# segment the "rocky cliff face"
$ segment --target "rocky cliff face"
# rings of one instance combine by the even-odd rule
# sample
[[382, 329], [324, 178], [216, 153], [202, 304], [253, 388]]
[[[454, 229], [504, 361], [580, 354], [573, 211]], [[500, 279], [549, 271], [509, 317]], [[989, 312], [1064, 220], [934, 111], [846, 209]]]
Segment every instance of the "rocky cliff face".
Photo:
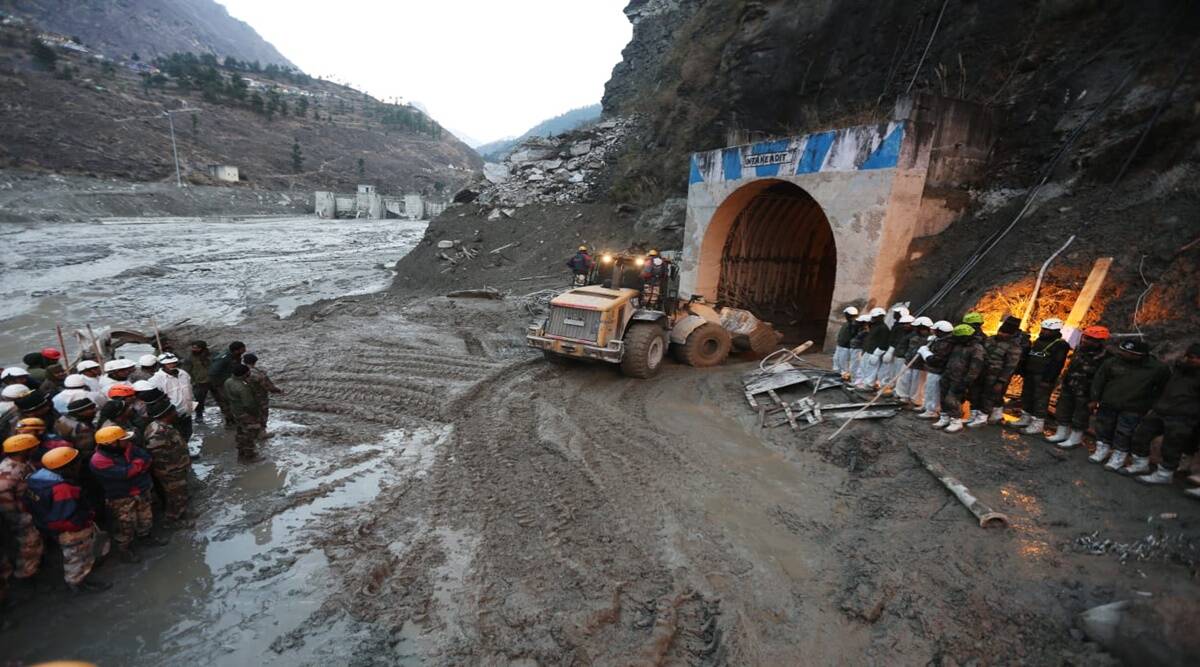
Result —
[[136, 52], [145, 60], [175, 52], [212, 53], [220, 57], [232, 56], [238, 59], [291, 66], [290, 62], [249, 25], [230, 16], [224, 7], [213, 0], [6, 0], [0, 4], [3, 10], [30, 17], [48, 30], [71, 36], [78, 36], [87, 44], [103, 52], [124, 57]]

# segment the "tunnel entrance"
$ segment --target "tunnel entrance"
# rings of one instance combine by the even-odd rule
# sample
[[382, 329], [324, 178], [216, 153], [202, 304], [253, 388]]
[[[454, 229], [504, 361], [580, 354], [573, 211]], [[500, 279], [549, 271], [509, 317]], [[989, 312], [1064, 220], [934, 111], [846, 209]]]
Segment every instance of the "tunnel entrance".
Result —
[[732, 195], [721, 208], [748, 199], [738, 210], [726, 212], [732, 217], [721, 253], [717, 297], [720, 304], [748, 310], [761, 319], [769, 321], [785, 335], [785, 343], [813, 340], [818, 350], [823, 345], [828, 325], [837, 270], [836, 247], [831, 227], [820, 205], [800, 187], [782, 180], [756, 186], [759, 191], [750, 197]]

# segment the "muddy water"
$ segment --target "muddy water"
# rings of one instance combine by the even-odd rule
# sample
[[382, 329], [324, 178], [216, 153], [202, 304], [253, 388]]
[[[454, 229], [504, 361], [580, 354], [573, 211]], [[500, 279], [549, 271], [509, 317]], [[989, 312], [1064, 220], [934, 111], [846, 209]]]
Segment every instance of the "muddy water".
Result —
[[151, 314], [164, 326], [190, 317], [194, 322], [233, 324], [250, 312], [265, 310], [287, 317], [296, 307], [326, 298], [377, 291], [390, 283], [392, 265], [420, 240], [426, 222], [353, 220], [331, 221], [302, 217], [227, 219], [173, 218], [111, 219], [89, 224], [0, 224], [0, 238], [6, 251], [0, 256], [4, 279], [0, 284], [0, 356], [6, 364], [18, 361], [23, 354], [54, 343], [54, 324], [61, 323], [67, 332], [90, 324], [99, 331], [108, 326], [146, 331]]

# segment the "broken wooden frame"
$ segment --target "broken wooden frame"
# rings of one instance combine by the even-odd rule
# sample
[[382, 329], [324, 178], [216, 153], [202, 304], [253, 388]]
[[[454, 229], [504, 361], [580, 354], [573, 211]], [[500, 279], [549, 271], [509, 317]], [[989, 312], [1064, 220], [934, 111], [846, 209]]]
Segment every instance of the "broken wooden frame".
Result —
[[[797, 368], [792, 364], [778, 364], [768, 371], [753, 371], [743, 376], [744, 393], [750, 407], [758, 413], [760, 428], [789, 425], [794, 432], [823, 423], [826, 419], [843, 420], [888, 418], [898, 414], [901, 404], [897, 402], [875, 403], [873, 410], [862, 410], [873, 404], [865, 402], [833, 403], [817, 403], [816, 397], [820, 391], [836, 388], [846, 390], [853, 400], [859, 397], [846, 389], [845, 383], [839, 373], [812, 368]], [[812, 385], [812, 394], [794, 401], [784, 401], [776, 391], [807, 383]], [[784, 417], [768, 423], [768, 416], [780, 414]], [[760, 394], [766, 394], [770, 402], [762, 400]]]

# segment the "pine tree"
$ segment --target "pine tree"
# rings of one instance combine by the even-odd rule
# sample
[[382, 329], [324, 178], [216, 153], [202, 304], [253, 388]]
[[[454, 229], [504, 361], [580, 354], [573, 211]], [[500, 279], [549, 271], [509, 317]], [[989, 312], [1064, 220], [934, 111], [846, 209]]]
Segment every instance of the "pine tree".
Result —
[[299, 173], [302, 171], [304, 159], [298, 139], [294, 141], [292, 148], [291, 155], [292, 168], [295, 173]]
[[364, 158], [360, 157], [357, 160], [357, 174], [359, 181], [363, 180], [365, 176], [365, 163]]

